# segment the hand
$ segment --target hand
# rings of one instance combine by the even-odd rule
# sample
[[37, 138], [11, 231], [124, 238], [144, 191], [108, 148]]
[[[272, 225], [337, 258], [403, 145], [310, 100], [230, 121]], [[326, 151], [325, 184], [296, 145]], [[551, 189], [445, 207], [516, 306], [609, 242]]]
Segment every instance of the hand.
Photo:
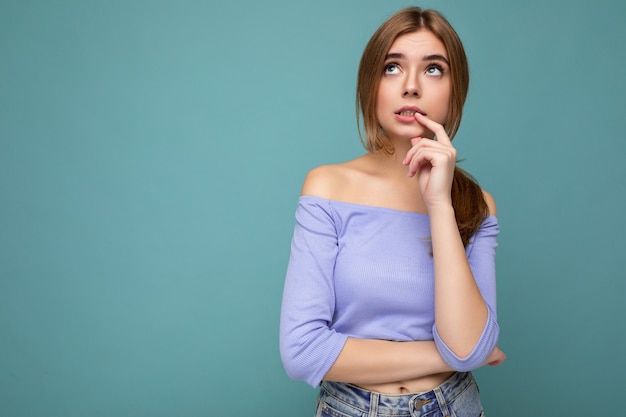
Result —
[[490, 366], [497, 366], [503, 363], [506, 359], [506, 355], [504, 352], [500, 350], [498, 346], [495, 347], [495, 348], [489, 356], [484, 364], [488, 364]]
[[436, 140], [423, 137], [411, 138], [412, 147], [407, 153], [403, 161], [404, 165], [408, 166], [408, 177], [417, 175], [424, 200], [429, 208], [439, 204], [451, 204], [451, 188], [456, 160], [456, 149], [452, 146], [451, 142], [442, 125], [435, 122], [419, 113], [414, 113], [417, 121], [435, 134]]

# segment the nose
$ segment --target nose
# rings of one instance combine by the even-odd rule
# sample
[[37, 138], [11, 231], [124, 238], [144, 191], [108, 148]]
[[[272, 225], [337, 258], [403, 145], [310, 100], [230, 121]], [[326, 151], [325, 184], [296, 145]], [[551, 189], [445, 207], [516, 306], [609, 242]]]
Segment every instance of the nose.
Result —
[[414, 84], [410, 85], [407, 85], [404, 89], [403, 96], [406, 97], [412, 97], [419, 98], [420, 96], [420, 92], [418, 87]]
[[420, 97], [420, 90], [416, 76], [407, 74], [403, 88], [403, 97], [413, 97], [417, 98]]

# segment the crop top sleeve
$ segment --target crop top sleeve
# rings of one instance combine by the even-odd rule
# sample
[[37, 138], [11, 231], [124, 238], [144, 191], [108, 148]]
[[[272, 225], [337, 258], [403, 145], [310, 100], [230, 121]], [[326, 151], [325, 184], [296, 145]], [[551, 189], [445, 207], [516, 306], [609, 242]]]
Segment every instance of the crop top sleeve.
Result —
[[290, 257], [283, 294], [280, 325], [280, 351], [285, 370], [289, 377], [299, 380], [303, 380], [313, 386], [317, 386], [333, 364], [343, 347], [348, 337], [330, 328], [333, 319], [335, 302], [333, 275], [335, 260], [338, 251], [337, 232], [330, 209], [321, 204], [299, 204], [296, 213], [296, 224], [292, 240]]

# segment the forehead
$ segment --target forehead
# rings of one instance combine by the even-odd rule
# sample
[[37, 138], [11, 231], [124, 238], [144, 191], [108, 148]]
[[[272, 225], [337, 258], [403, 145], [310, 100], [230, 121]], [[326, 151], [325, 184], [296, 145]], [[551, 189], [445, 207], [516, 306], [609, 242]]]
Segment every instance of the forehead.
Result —
[[402, 35], [395, 39], [389, 50], [388, 54], [400, 53], [408, 57], [420, 57], [426, 55], [432, 55], [434, 54], [441, 55], [447, 58], [447, 52], [443, 43], [429, 30], [422, 29], [418, 31]]

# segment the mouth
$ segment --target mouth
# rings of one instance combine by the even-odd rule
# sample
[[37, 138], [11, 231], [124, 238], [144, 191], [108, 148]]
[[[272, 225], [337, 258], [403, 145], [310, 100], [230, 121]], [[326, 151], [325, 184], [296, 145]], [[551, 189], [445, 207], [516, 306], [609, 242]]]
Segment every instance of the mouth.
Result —
[[404, 107], [398, 110], [395, 114], [402, 116], [406, 116], [411, 117], [415, 116], [416, 112], [426, 117], [426, 113], [417, 107], [411, 106], [409, 107]]

